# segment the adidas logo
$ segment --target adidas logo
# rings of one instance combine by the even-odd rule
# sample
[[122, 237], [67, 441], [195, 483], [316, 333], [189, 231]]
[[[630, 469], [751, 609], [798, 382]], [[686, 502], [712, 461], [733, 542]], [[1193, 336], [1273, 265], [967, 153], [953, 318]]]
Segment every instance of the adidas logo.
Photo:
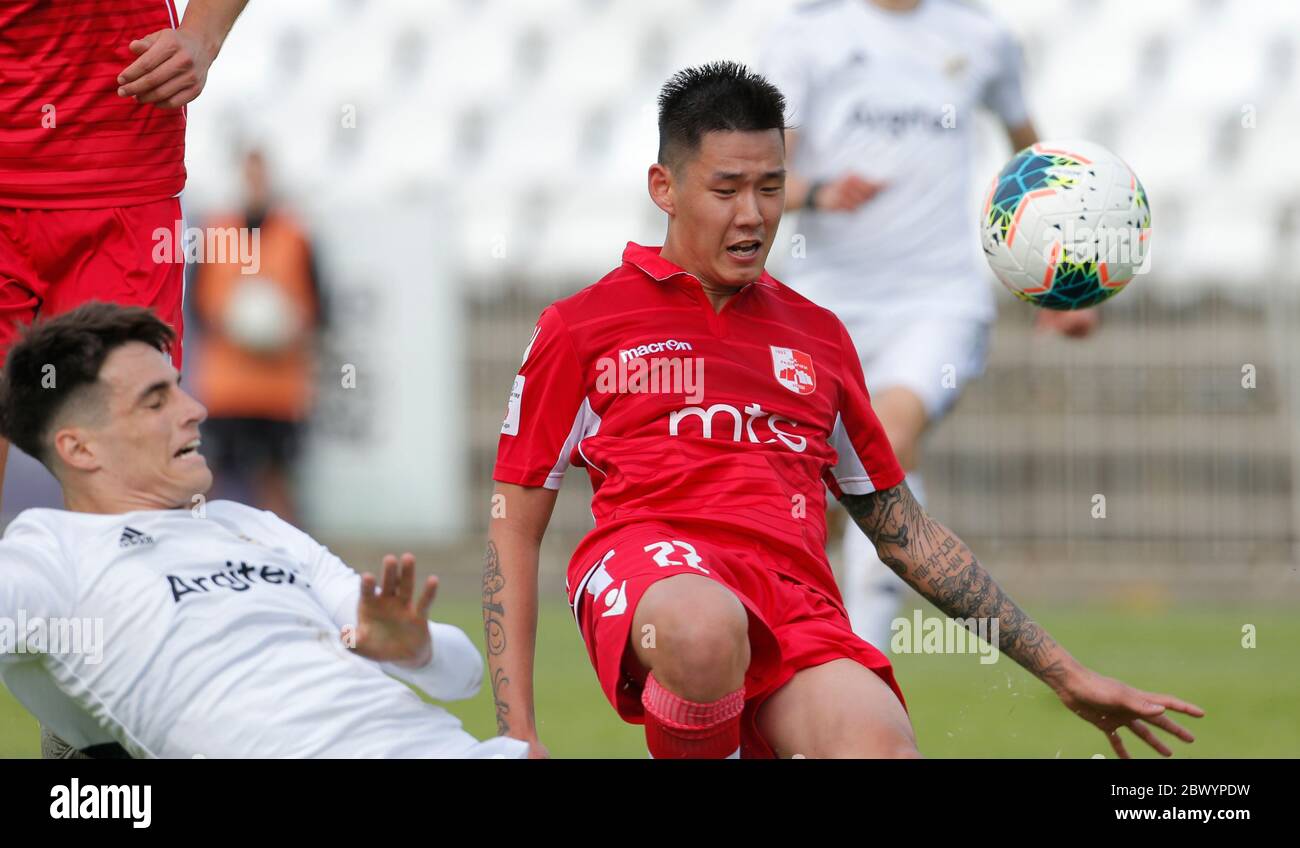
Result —
[[124, 529], [119, 541], [119, 547], [124, 548], [148, 544], [154, 544], [154, 537], [128, 526]]

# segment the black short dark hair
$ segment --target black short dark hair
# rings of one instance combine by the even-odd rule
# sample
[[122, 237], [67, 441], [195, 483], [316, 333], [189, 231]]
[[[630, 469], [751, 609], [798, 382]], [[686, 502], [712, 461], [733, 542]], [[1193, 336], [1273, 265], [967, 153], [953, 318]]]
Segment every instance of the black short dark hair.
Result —
[[39, 320], [24, 330], [10, 350], [0, 378], [0, 435], [50, 468], [52, 457], [45, 442], [49, 428], [69, 402], [95, 385], [104, 362], [115, 349], [135, 340], [167, 353], [177, 339], [174, 330], [148, 309], [93, 301], [49, 320]]
[[698, 150], [702, 136], [710, 131], [760, 131], [772, 129], [785, 130], [785, 98], [774, 85], [742, 64], [730, 61], [719, 61], [678, 71], [664, 85], [659, 96], [659, 163], [670, 169]]

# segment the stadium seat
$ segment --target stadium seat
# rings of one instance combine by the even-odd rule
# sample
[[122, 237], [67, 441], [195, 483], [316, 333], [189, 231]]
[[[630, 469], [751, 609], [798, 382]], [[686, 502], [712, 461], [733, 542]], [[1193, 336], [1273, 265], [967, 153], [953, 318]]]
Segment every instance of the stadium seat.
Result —
[[[655, 96], [665, 74], [685, 65], [725, 57], [753, 62], [763, 30], [794, 0], [660, 0], [650, 3], [585, 0], [519, 3], [502, 0], [281, 0], [249, 4], [190, 118], [188, 209], [230, 201], [231, 144], [258, 139], [273, 153], [285, 191], [297, 198], [427, 191], [462, 181], [454, 196], [465, 205], [455, 240], [475, 273], [511, 266], [511, 259], [485, 261], [478, 247], [520, 213], [510, 196], [540, 199], [547, 214], [612, 232], [638, 230], [646, 221], [645, 168], [655, 159]], [[1234, 281], [1268, 272], [1257, 261], [1235, 262], [1183, 228], [1211, 224], [1214, 211], [1196, 211], [1185, 188], [1190, 174], [1217, 173], [1243, 197], [1232, 208], [1250, 211], [1269, 226], [1234, 224], [1251, 246], [1269, 240], [1259, 255], [1272, 255], [1280, 217], [1295, 204], [1300, 161], [1291, 151], [1300, 116], [1291, 94], [1300, 48], [1300, 3], [1200, 3], [1192, 14], [1177, 4], [1098, 0], [1005, 0], [993, 11], [1026, 39], [1027, 91], [1033, 118], [1045, 136], [1090, 136], [1111, 146], [1137, 170], [1152, 198], [1160, 267], [1152, 273], [1152, 288], [1164, 290], [1167, 269], [1200, 279], [1205, 269], [1234, 269]], [[580, 244], [566, 245], [563, 234], [546, 247], [544, 265], [558, 269], [581, 268]], [[1231, 134], [1246, 105], [1255, 109], [1256, 128]], [[344, 104], [355, 105], [358, 125], [350, 134], [339, 125]], [[1187, 215], [1163, 214], [1184, 199]]]

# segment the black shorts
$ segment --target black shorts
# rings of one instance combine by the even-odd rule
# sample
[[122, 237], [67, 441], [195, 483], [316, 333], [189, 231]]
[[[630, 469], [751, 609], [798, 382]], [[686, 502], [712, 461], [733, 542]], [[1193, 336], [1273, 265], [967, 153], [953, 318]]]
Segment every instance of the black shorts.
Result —
[[205, 443], [203, 451], [214, 471], [241, 473], [285, 469], [292, 465], [299, 454], [303, 428], [300, 422], [253, 418], [216, 418], [205, 421], [200, 427], [201, 437]]

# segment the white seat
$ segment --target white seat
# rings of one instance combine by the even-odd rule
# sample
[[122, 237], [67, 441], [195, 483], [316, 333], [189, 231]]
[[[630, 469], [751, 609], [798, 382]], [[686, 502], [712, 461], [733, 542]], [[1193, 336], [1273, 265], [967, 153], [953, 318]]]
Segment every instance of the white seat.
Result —
[[1238, 106], [1244, 103], [1258, 103], [1266, 93], [1262, 86], [1266, 53], [1264, 47], [1269, 34], [1261, 31], [1250, 15], [1232, 9], [1224, 11], [1217, 17], [1202, 21], [1182, 39], [1176, 41], [1170, 67], [1170, 77], [1184, 91], [1195, 94], [1200, 101], [1216, 106]]
[[1153, 201], [1166, 191], [1176, 191], [1186, 184], [1197, 185], [1215, 164], [1212, 159], [1215, 126], [1211, 119], [1218, 116], [1206, 114], [1193, 103], [1171, 99], [1146, 110], [1137, 111], [1121, 128], [1114, 151], [1134, 169]]
[[1194, 203], [1189, 207], [1187, 248], [1190, 274], [1203, 283], [1224, 290], [1252, 290], [1268, 278], [1275, 259], [1275, 236], [1277, 223], [1273, 216], [1274, 208], [1242, 193], [1237, 186], [1219, 181], [1210, 181], [1202, 184]]
[[1300, 159], [1295, 154], [1297, 133], [1300, 129], [1300, 114], [1289, 114], [1285, 111], [1271, 111], [1266, 109], [1259, 115], [1257, 127], [1243, 130], [1241, 153], [1236, 165], [1228, 172], [1234, 183], [1243, 194], [1266, 201], [1278, 201], [1294, 197], [1300, 189]]
[[620, 18], [608, 17], [600, 24], [579, 29], [565, 37], [552, 41], [550, 62], [538, 84], [552, 98], [566, 98], [588, 104], [605, 101], [619, 96], [637, 73], [639, 38]]
[[1096, 20], [1110, 33], [1125, 33], [1144, 38], [1156, 33], [1170, 34], [1176, 38], [1190, 25], [1195, 16], [1189, 13], [1188, 2], [1133, 2], [1129, 0], [1100, 0], [1096, 4]]
[[1052, 136], [1081, 136], [1102, 112], [1109, 110], [1129, 111], [1138, 90], [1138, 68], [1136, 51], [1126, 50], [1111, 54], [1095, 52], [1089, 49], [1089, 42], [1075, 44], [1073, 39], [1064, 39], [1059, 48], [1062, 53], [1045, 57], [1042, 67], [1030, 70], [1026, 78], [1033, 118], [1042, 133]]
[[638, 224], [650, 202], [643, 194], [639, 197], [630, 193], [620, 185], [586, 185], [564, 197], [551, 213], [545, 235], [534, 258], [540, 276], [567, 278], [574, 289], [594, 282], [618, 264], [627, 241], [636, 239], [641, 229]]
[[[487, 281], [523, 274], [586, 276], [612, 267], [627, 238], [658, 242], [664, 221], [646, 195], [645, 175], [657, 152], [657, 92], [669, 72], [723, 58], [753, 63], [761, 33], [798, 0], [277, 0], [250, 4], [235, 25], [200, 99], [189, 112], [187, 200], [198, 206], [237, 199], [234, 142], [262, 139], [286, 191], [338, 200], [405, 192], [446, 192], [453, 235], [468, 271]], [[1178, 298], [1196, 296], [1207, 286], [1240, 293], [1269, 278], [1280, 259], [1276, 221], [1300, 190], [1300, 158], [1292, 153], [1300, 126], [1300, 98], [1294, 97], [1296, 70], [1285, 81], [1270, 72], [1273, 46], [1282, 42], [1300, 53], [1300, 2], [1207, 3], [1118, 0], [996, 0], [992, 13], [1028, 38], [1026, 86], [1035, 123], [1044, 137], [1083, 136], [1111, 124], [1115, 137], [1100, 139], [1132, 165], [1148, 189], [1154, 217], [1152, 273], [1135, 282]], [[1227, 162], [1214, 158], [1245, 104], [1255, 109], [1257, 127], [1240, 129], [1238, 157]], [[476, 156], [463, 157], [459, 139], [475, 114], [486, 115], [487, 133]], [[1157, 36], [1169, 44], [1168, 65], [1159, 77], [1144, 77], [1150, 45]], [[607, 150], [594, 143], [587, 131], [601, 115], [608, 120]], [[357, 107], [355, 137], [340, 126], [344, 103]], [[284, 48], [297, 44], [303, 49], [297, 74], [289, 74]], [[529, 45], [540, 47], [537, 67], [527, 65]], [[412, 64], [401, 65], [402, 50], [412, 50]], [[1182, 203], [1183, 221], [1169, 210]]]
[[564, 102], [542, 97], [527, 97], [498, 111], [484, 157], [489, 166], [492, 178], [510, 191], [518, 191], [533, 186], [550, 186], [568, 181], [578, 166], [577, 160], [582, 132], [582, 114], [569, 109]]
[[483, 16], [478, 16], [453, 33], [439, 32], [432, 43], [424, 84], [447, 107], [455, 108], [499, 97], [503, 93], [519, 88], [521, 83], [516, 74], [515, 40], [511, 31], [494, 30], [490, 20]]

